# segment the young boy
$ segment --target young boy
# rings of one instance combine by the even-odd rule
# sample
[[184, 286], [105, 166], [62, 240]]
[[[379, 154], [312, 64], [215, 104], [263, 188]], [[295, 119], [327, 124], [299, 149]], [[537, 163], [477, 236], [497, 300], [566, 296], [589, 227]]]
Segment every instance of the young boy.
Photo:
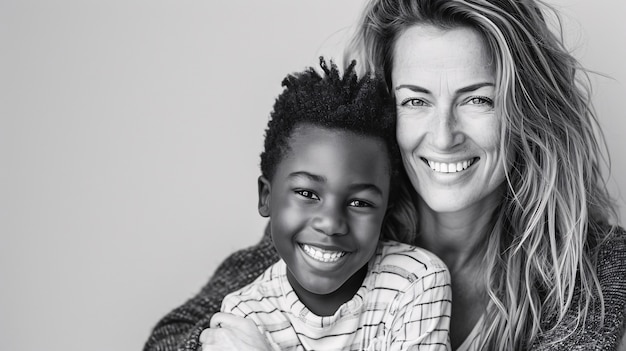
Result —
[[386, 217], [396, 194], [393, 188], [401, 168], [395, 138], [395, 108], [380, 79], [369, 77], [357, 79], [352, 62], [341, 78], [335, 64], [329, 68], [321, 58], [322, 76], [311, 69], [300, 74], [288, 76], [283, 82], [285, 89], [277, 100], [266, 131], [265, 149], [261, 156], [261, 175], [258, 180], [259, 194], [258, 210], [261, 215], [270, 218], [271, 237], [281, 260], [251, 284], [225, 297], [222, 311], [252, 319], [275, 350], [450, 350], [448, 334], [451, 295], [449, 274], [443, 262], [425, 250], [381, 238], [381, 231], [388, 234], [392, 225]]

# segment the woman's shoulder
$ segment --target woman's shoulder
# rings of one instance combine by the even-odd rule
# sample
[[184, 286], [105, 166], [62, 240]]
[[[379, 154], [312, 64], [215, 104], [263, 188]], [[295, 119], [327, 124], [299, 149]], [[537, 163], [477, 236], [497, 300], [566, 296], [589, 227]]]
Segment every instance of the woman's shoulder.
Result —
[[598, 241], [596, 267], [597, 276], [602, 293], [604, 306], [604, 318], [603, 323], [599, 323], [596, 327], [597, 332], [606, 335], [605, 341], [612, 346], [617, 344], [624, 333], [624, 323], [626, 320], [626, 232], [623, 227], [615, 226], [611, 226], [605, 228], [604, 236]]
[[607, 311], [614, 309], [616, 313], [619, 313], [620, 321], [623, 320], [623, 314], [626, 307], [626, 232], [621, 226], [606, 226], [601, 228], [601, 232], [592, 233], [598, 238], [594, 252], [597, 277], [599, 281]]
[[[572, 330], [571, 325], [577, 325], [580, 320], [579, 308], [578, 304], [574, 303], [563, 318], [563, 322], [555, 326], [555, 316], [543, 316], [545, 327], [549, 330], [536, 339], [531, 349], [536, 350], [563, 350], [574, 349], [597, 350], [615, 350], [623, 334], [624, 322], [626, 318], [626, 231], [618, 226], [597, 226], [595, 230], [590, 230], [588, 239], [591, 253], [594, 257], [596, 276], [599, 283], [602, 295], [602, 304], [596, 299], [592, 300], [584, 322], [579, 329]], [[577, 296], [582, 292], [578, 285], [575, 290]]]
[[601, 229], [601, 232], [592, 233], [596, 238], [596, 247], [594, 251], [597, 256], [596, 267], [597, 265], [598, 278], [607, 274], [612, 275], [617, 274], [623, 278], [626, 274], [626, 232], [621, 226], [606, 226]]

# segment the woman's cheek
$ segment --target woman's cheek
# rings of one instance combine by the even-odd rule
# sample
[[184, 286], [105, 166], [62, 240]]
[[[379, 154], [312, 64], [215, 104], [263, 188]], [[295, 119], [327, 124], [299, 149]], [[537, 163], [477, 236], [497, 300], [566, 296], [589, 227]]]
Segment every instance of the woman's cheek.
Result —
[[414, 158], [420, 147], [423, 142], [425, 136], [428, 132], [427, 127], [422, 121], [418, 121], [417, 119], [408, 117], [409, 118], [399, 118], [397, 124], [396, 136], [401, 155], [405, 162]]

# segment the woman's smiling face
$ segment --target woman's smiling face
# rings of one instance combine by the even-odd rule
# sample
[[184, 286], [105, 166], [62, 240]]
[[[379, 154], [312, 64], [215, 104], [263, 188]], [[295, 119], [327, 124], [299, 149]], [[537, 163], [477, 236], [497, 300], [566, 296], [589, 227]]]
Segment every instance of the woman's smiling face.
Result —
[[495, 112], [495, 69], [485, 43], [478, 33], [469, 28], [440, 29], [432, 26], [417, 25], [409, 28], [398, 37], [394, 46], [392, 70], [392, 88], [395, 95], [397, 108], [397, 139], [401, 150], [404, 166], [414, 187], [426, 205], [435, 212], [446, 213], [492, 205], [500, 201], [500, 194], [496, 189], [505, 181], [505, 171], [501, 163], [500, 142], [501, 119]]

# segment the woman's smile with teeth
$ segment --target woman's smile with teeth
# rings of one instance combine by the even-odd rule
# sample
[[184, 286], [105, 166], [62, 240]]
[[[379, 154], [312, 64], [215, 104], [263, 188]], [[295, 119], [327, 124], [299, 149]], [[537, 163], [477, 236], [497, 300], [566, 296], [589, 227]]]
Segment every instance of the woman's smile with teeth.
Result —
[[449, 163], [443, 162], [438, 162], [429, 160], [422, 158], [429, 166], [433, 171], [441, 173], [452, 173], [459, 172], [465, 170], [475, 163], [478, 158], [474, 158], [462, 161]]
[[305, 244], [301, 244], [302, 249], [307, 255], [316, 260], [323, 262], [336, 262], [347, 253], [344, 251], [336, 251], [326, 250], [316, 247]]

